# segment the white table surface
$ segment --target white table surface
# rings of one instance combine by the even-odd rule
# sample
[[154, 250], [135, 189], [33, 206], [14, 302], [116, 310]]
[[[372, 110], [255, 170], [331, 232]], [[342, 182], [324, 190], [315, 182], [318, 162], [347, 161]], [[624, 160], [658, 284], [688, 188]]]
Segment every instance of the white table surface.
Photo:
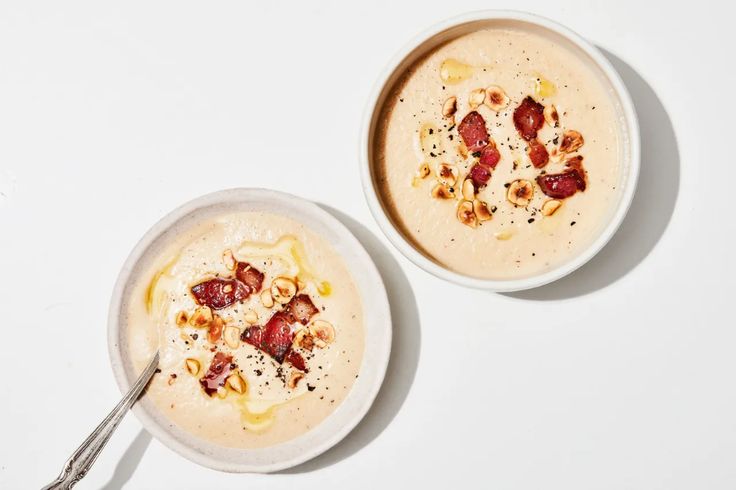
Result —
[[[139, 237], [162, 215], [192, 197], [231, 186], [264, 186], [294, 193], [341, 210], [340, 216], [364, 242], [381, 269], [394, 304], [395, 348], [387, 380], [369, 416], [345, 441], [316, 460], [274, 476], [222, 474], [190, 463], [147, 435], [133, 416], [127, 417], [80, 488], [394, 488], [402, 486], [446, 489], [459, 482], [495, 489], [736, 489], [736, 322], [733, 315], [736, 271], [733, 185], [735, 124], [734, 13], [721, 10], [715, 2], [569, 1], [340, 2], [336, 0], [289, 2], [0, 2], [0, 364], [0, 489], [37, 488], [54, 478], [66, 458], [119, 398], [105, 348], [108, 299], [120, 266]], [[510, 7], [543, 14], [568, 25], [604, 49], [631, 90], [643, 128], [642, 178], [631, 212], [614, 240], [589, 265], [556, 284], [526, 293], [502, 295], [458, 288], [422, 272], [397, 253], [379, 231], [361, 194], [356, 159], [359, 122], [377, 73], [400, 46], [431, 23], [468, 10]], [[272, 129], [287, 121], [291, 142]]]

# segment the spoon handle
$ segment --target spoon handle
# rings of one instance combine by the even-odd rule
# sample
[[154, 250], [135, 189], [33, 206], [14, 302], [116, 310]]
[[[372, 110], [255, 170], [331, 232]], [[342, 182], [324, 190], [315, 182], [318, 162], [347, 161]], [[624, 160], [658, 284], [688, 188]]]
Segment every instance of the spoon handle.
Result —
[[77, 449], [66, 462], [60, 474], [56, 479], [41, 490], [51, 490], [70, 489], [85, 476], [125, 415], [137, 399], [152, 377], [158, 365], [160, 355], [157, 351], [152, 360], [144, 370], [128, 392], [117, 405]]

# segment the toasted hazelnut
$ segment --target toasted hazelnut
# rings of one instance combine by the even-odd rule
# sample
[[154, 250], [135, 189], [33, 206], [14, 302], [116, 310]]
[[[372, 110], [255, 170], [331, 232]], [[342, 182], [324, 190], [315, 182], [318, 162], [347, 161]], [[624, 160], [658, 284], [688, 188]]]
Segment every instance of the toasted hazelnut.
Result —
[[493, 217], [487, 206], [485, 202], [475, 199], [473, 202], [473, 210], [479, 222], [490, 220]]
[[570, 153], [575, 151], [584, 145], [584, 140], [582, 134], [577, 131], [573, 130], [564, 131], [560, 145], [560, 151], [564, 153]]
[[181, 327], [185, 326], [188, 322], [189, 318], [188, 319], [188, 314], [187, 312], [182, 310], [178, 312], [175, 318], [176, 325], [180, 327]]
[[247, 389], [247, 384], [240, 374], [236, 373], [232, 373], [234, 374], [229, 375], [226, 381], [226, 385], [234, 391], [240, 394], [244, 394]]
[[227, 346], [232, 349], [236, 349], [240, 344], [240, 328], [233, 326], [226, 326], [223, 332], [223, 338]]
[[190, 325], [196, 328], [203, 328], [208, 326], [212, 322], [213, 318], [212, 310], [207, 306], [202, 306], [197, 308], [192, 316], [189, 321]]
[[419, 168], [418, 170], [418, 174], [419, 178], [423, 179], [430, 175], [431, 173], [431, 169], [428, 163], [422, 163]]
[[245, 321], [251, 325], [257, 323], [259, 319], [257, 312], [253, 310], [248, 310], [244, 316]]
[[308, 328], [301, 328], [295, 332], [292, 345], [296, 346], [300, 346], [299, 345], [304, 336], [309, 334], [309, 332]]
[[520, 179], [512, 182], [508, 188], [507, 199], [512, 203], [518, 206], [524, 207], [528, 205], [533, 197], [534, 189], [533, 184], [527, 180]]
[[510, 100], [503, 89], [501, 87], [493, 85], [486, 88], [485, 105], [489, 107], [492, 111], [498, 112], [508, 106]]
[[260, 295], [261, 302], [265, 308], [270, 308], [274, 306], [274, 301], [272, 296], [270, 290], [266, 289], [265, 288]]
[[466, 159], [469, 155], [467, 146], [462, 142], [458, 144], [457, 149], [459, 155], [464, 159]]
[[437, 179], [442, 183], [450, 187], [454, 186], [457, 180], [458, 175], [458, 171], [456, 166], [445, 163], [441, 163], [438, 168]]
[[442, 113], [443, 117], [448, 118], [452, 117], [456, 113], [457, 107], [457, 98], [454, 96], [450, 96], [444, 103], [442, 109]]
[[309, 351], [312, 351], [315, 343], [314, 338], [310, 332], [310, 328], [302, 328], [295, 333], [293, 344], [295, 346], [300, 347]]
[[333, 326], [329, 322], [322, 320], [314, 320], [309, 328], [309, 332], [314, 338], [314, 342], [318, 347], [322, 347], [334, 341], [335, 337], [335, 331]]
[[302, 337], [299, 341], [298, 346], [302, 348], [311, 352], [312, 351], [315, 344], [315, 342], [314, 338], [311, 334], [307, 334], [302, 336]]
[[300, 380], [301, 380], [305, 377], [303, 373], [298, 371], [295, 371], [291, 373], [288, 383], [289, 388], [292, 389], [296, 388]]
[[462, 195], [465, 200], [473, 200], [475, 197], [475, 186], [472, 179], [466, 178], [463, 183], [462, 188]]
[[554, 199], [550, 199], [543, 203], [541, 211], [544, 216], [552, 216], [562, 205], [562, 201]]
[[293, 279], [283, 276], [279, 276], [273, 280], [270, 292], [273, 300], [281, 304], [287, 304], [297, 292], [297, 286]]
[[187, 358], [185, 361], [185, 365], [187, 370], [191, 375], [196, 376], [199, 374], [200, 368], [200, 363], [198, 360], [191, 358]]
[[233, 254], [232, 250], [228, 249], [223, 252], [222, 259], [225, 266], [228, 270], [234, 270], [236, 267], [236, 261]]
[[486, 91], [481, 88], [480, 89], [476, 89], [470, 92], [468, 102], [469, 100], [469, 105], [471, 109], [475, 109], [484, 103], [486, 96]]
[[545, 105], [543, 112], [544, 118], [547, 123], [550, 127], [554, 128], [558, 127], [559, 123], [559, 115], [555, 106], [551, 104], [546, 106]]
[[477, 221], [475, 213], [473, 209], [473, 203], [470, 201], [461, 201], [457, 209], [457, 218], [460, 222], [469, 227], [473, 228], [477, 227]]
[[209, 324], [208, 329], [207, 338], [209, 342], [213, 344], [217, 342], [221, 337], [223, 332], [224, 322], [222, 318], [218, 315], [214, 315], [212, 322]]
[[433, 188], [431, 192], [432, 197], [439, 199], [454, 199], [454, 194], [448, 186], [444, 184], [439, 184]]

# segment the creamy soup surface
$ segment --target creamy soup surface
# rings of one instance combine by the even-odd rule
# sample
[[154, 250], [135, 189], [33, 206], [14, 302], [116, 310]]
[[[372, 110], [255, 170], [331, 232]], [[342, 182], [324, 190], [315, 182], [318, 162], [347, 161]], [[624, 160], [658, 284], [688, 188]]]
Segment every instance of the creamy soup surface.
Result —
[[135, 371], [142, 370], [157, 348], [161, 350], [160, 372], [153, 377], [147, 396], [166, 417], [183, 429], [210, 442], [233, 448], [260, 448], [295, 438], [319, 424], [343, 401], [358, 375], [364, 348], [363, 314], [359, 293], [343, 260], [324, 239], [303, 225], [283, 216], [259, 212], [240, 212], [198, 222], [169, 242], [130, 290], [122, 327], [126, 330], [130, 357]]
[[619, 198], [621, 140], [615, 102], [598, 76], [572, 52], [542, 36], [527, 31], [494, 27], [471, 32], [444, 44], [414, 64], [390, 90], [379, 117], [373, 151], [374, 177], [384, 206], [402, 232], [423, 253], [444, 267], [470, 276], [494, 279], [513, 279], [541, 274], [571, 259], [594, 240], [608, 220]]

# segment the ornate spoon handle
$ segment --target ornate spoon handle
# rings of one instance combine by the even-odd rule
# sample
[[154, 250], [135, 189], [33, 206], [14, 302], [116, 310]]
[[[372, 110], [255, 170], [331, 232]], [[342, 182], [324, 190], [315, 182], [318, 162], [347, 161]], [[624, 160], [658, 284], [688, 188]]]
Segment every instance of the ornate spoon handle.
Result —
[[42, 490], [70, 489], [85, 476], [125, 415], [137, 399], [152, 377], [158, 365], [159, 359], [159, 354], [157, 351], [152, 360], [144, 370], [128, 392], [110, 413], [95, 429], [66, 462], [58, 478], [51, 483], [45, 486]]

